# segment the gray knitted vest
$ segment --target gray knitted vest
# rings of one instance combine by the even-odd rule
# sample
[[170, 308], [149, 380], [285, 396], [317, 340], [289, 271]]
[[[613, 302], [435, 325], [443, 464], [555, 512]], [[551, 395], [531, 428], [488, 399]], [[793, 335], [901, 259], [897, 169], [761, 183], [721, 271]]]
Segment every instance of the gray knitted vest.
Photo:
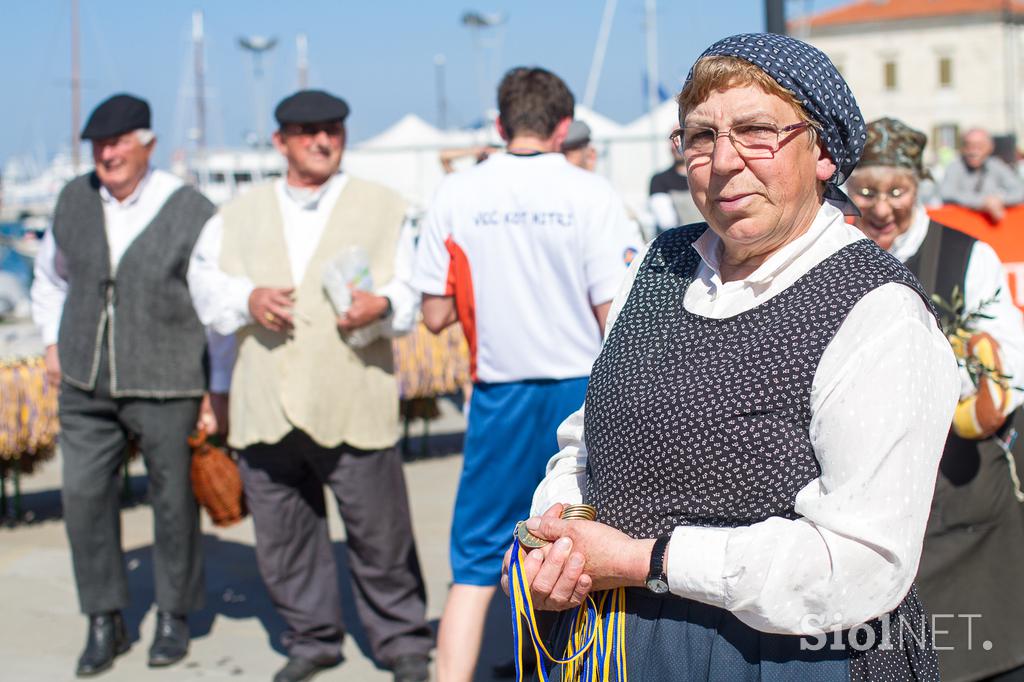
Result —
[[116, 276], [112, 275], [98, 178], [92, 173], [73, 179], [62, 191], [56, 206], [52, 231], [67, 266], [68, 286], [58, 337], [58, 351], [65, 382], [84, 390], [94, 390], [102, 345], [108, 343], [112, 395], [118, 397], [169, 398], [201, 395], [206, 387], [205, 334], [193, 308], [186, 279], [191, 252], [203, 225], [213, 215], [214, 207], [206, 198], [190, 187], [182, 187], [172, 194], [150, 224], [133, 241], [119, 261]]

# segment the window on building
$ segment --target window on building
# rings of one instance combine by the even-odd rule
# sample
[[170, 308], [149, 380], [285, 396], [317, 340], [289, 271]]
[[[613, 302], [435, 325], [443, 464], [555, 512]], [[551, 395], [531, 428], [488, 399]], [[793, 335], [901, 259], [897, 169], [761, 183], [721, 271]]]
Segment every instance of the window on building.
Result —
[[884, 88], [887, 90], [896, 90], [898, 85], [897, 76], [897, 65], [895, 60], [886, 60], [883, 64], [883, 78]]
[[236, 184], [248, 183], [252, 182], [252, 173], [245, 171], [239, 171], [234, 173], [234, 180]]
[[929, 144], [936, 156], [936, 161], [941, 165], [946, 165], [955, 157], [959, 142], [959, 126], [955, 123], [939, 123], [934, 126], [932, 130], [932, 135]]
[[947, 56], [941, 56], [938, 61], [938, 81], [940, 87], [950, 87], [953, 83], [953, 69], [952, 58]]

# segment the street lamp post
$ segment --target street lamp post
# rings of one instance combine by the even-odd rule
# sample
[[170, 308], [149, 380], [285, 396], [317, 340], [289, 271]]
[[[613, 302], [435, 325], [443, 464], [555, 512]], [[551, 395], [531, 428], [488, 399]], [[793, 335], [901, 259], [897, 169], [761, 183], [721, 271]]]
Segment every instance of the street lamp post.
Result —
[[484, 14], [473, 11], [468, 11], [462, 15], [461, 23], [472, 31], [474, 43], [474, 54], [477, 66], [478, 91], [482, 113], [486, 114], [489, 102], [486, 66], [481, 54], [483, 47], [497, 48], [500, 44], [500, 38], [489, 45], [485, 45], [482, 39], [482, 31], [500, 26], [506, 22], [506, 16], [500, 13], [492, 14]]
[[265, 127], [267, 115], [265, 111], [265, 94], [263, 90], [263, 56], [275, 47], [278, 39], [259, 36], [239, 37], [239, 46], [252, 55], [255, 95], [255, 111], [257, 119], [255, 131], [257, 135], [257, 146], [264, 146], [267, 142], [266, 138]]

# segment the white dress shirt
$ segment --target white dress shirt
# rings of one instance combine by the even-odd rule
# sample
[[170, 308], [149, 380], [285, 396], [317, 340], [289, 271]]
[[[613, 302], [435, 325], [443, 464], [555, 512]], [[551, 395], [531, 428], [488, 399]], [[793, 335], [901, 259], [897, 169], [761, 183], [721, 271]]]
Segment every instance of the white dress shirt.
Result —
[[648, 207], [650, 212], [653, 216], [658, 230], [661, 231], [667, 230], [680, 225], [680, 219], [676, 211], [675, 205], [670, 195], [665, 192], [659, 192], [649, 196], [648, 201]]
[[[100, 186], [99, 193], [102, 204], [106, 236], [110, 258], [111, 274], [115, 273], [120, 260], [130, 245], [154, 219], [171, 195], [183, 185], [181, 178], [166, 172], [150, 168], [132, 193], [121, 202], [113, 197], [105, 186]], [[47, 346], [57, 343], [60, 321], [67, 292], [67, 274], [64, 257], [57, 245], [51, 229], [45, 233], [34, 263], [34, 278], [31, 292], [33, 320], [40, 329], [43, 342]]]
[[[211, 392], [228, 392], [235, 354], [234, 331], [253, 322], [248, 306], [248, 299], [256, 285], [247, 278], [226, 275], [219, 266], [223, 235], [223, 217], [218, 213], [211, 218], [203, 228], [192, 255], [188, 276], [193, 302], [200, 320], [207, 327], [211, 362]], [[281, 212], [284, 235], [293, 281], [297, 286], [303, 280], [334, 206], [348, 182], [348, 176], [339, 173], [315, 191], [304, 191], [287, 185], [283, 178], [274, 182]], [[393, 280], [376, 287], [375, 294], [388, 297], [392, 305], [392, 312], [381, 329], [386, 336], [399, 336], [411, 330], [415, 324], [419, 305], [419, 295], [409, 284], [412, 274], [414, 254], [414, 233], [408, 220], [401, 229], [395, 256]]]
[[[767, 632], [804, 634], [849, 627], [893, 610], [907, 593], [916, 574], [939, 461], [960, 388], [953, 352], [921, 298], [909, 288], [892, 282], [869, 292], [855, 305], [822, 355], [812, 383], [810, 437], [822, 473], [796, 494], [796, 520], [773, 517], [759, 523], [733, 528], [679, 526], [673, 532], [668, 550], [668, 579], [672, 593], [727, 609], [752, 628]], [[865, 237], [856, 228], [845, 223], [841, 212], [826, 202], [807, 232], [776, 252], [745, 280], [723, 282], [719, 273], [720, 239], [709, 229], [694, 245], [703, 261], [684, 295], [684, 307], [693, 314], [719, 319], [742, 313], [782, 292], [813, 267], [847, 245]], [[557, 432], [561, 449], [548, 463], [547, 475], [535, 492], [532, 513], [538, 515], [555, 503], [581, 502], [587, 481], [583, 407], [564, 421]], [[645, 254], [639, 254], [608, 314], [607, 329], [612, 329]]]
[[[983, 301], [991, 301], [983, 310], [991, 319], [979, 318], [974, 322], [975, 331], [989, 333], [1000, 346], [1004, 374], [1009, 375], [1011, 386], [1024, 386], [1024, 316], [1013, 302], [1005, 268], [993, 248], [979, 239], [972, 248], [968, 261], [963, 290], [965, 311], [981, 310]], [[917, 205], [909, 229], [896, 238], [888, 251], [904, 263], [919, 251], [928, 233], [930, 218], [923, 206]], [[971, 395], [977, 390], [965, 368], [961, 368], [961, 398]], [[1024, 391], [1014, 390], [1011, 394], [1011, 410], [1024, 403]]]

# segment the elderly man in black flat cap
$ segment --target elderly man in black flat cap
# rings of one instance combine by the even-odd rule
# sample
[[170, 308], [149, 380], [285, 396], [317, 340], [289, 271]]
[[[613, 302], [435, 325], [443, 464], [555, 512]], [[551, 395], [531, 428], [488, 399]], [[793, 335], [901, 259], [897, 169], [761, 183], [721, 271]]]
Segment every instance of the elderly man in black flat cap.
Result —
[[190, 639], [185, 614], [201, 607], [204, 597], [198, 511], [190, 483], [190, 450], [186, 439], [195, 424], [206, 385], [204, 329], [194, 310], [185, 274], [191, 252], [202, 227], [214, 211], [210, 202], [176, 177], [149, 166], [154, 145], [149, 104], [135, 96], [120, 94], [107, 99], [93, 111], [81, 135], [92, 142], [95, 170], [69, 182], [58, 198], [51, 230], [45, 236], [34, 266], [33, 315], [47, 345], [45, 359], [49, 380], [60, 387], [59, 411], [63, 478], [62, 497], [81, 609], [89, 618], [87, 645], [76, 667], [78, 676], [91, 676], [106, 669], [129, 647], [121, 612], [129, 603], [120, 532], [118, 473], [130, 438], [139, 445], [149, 476], [149, 495], [154, 517], [153, 569], [158, 613], [155, 639], [149, 652], [149, 666], [167, 666], [185, 657]]
[[[417, 317], [418, 295], [410, 286], [412, 252], [411, 233], [405, 226], [406, 203], [393, 191], [340, 172], [348, 104], [324, 91], [305, 90], [284, 99], [274, 112], [280, 127], [273, 135], [274, 145], [288, 162], [286, 177], [252, 189], [224, 207], [203, 229], [188, 276], [195, 279], [200, 319], [223, 337], [211, 336], [211, 392], [220, 425], [230, 421], [228, 443], [239, 450], [247, 503], [255, 522], [257, 562], [270, 595], [289, 627], [282, 638], [290, 659], [274, 678], [276, 682], [302, 681], [341, 662], [344, 631], [335, 562], [328, 533], [323, 485], [332, 488], [345, 524], [349, 564], [358, 612], [377, 660], [393, 670], [396, 682], [427, 680], [431, 634], [425, 622], [425, 592], [413, 537], [401, 458], [395, 447], [398, 437], [398, 398], [389, 337], [410, 331]], [[353, 286], [350, 304], [335, 308], [325, 292], [324, 271], [340, 260], [355, 268], [345, 276]]]
[[574, 120], [571, 124], [565, 139], [561, 146], [561, 151], [570, 163], [585, 170], [594, 171], [597, 164], [597, 150], [592, 143], [590, 127], [583, 120]]

